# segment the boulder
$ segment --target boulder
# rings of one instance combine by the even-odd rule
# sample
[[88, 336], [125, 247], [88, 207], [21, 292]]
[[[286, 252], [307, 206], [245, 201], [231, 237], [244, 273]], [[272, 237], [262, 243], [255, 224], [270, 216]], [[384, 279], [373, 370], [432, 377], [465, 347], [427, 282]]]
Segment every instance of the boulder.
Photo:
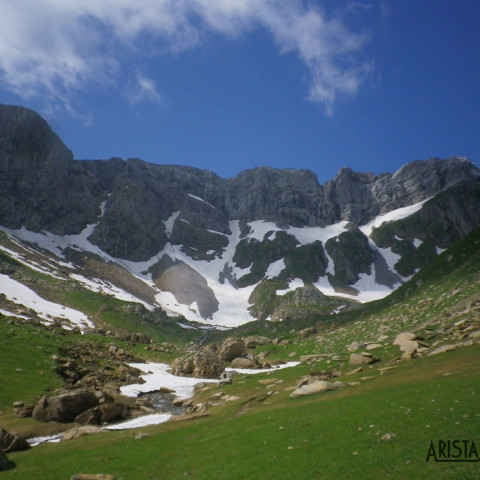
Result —
[[403, 332], [399, 334], [398, 334], [393, 342], [393, 345], [400, 345], [407, 341], [412, 341], [417, 339], [418, 338], [414, 333], [408, 332]]
[[126, 418], [128, 415], [128, 408], [125, 404], [114, 402], [107, 402], [83, 412], [75, 418], [75, 423], [83, 425], [99, 425]]
[[66, 431], [62, 437], [62, 441], [66, 441], [71, 440], [85, 436], [101, 433], [108, 431], [96, 426], [84, 426], [76, 428]]
[[7, 453], [18, 451], [22, 451], [31, 448], [30, 444], [22, 437], [18, 433], [14, 432], [8, 432], [4, 429], [0, 429], [0, 450], [3, 450]]
[[298, 332], [297, 337], [300, 339], [304, 339], [308, 337], [317, 333], [318, 333], [317, 329], [314, 327], [308, 327], [310, 328], [306, 328]]
[[245, 338], [244, 340], [245, 346], [247, 349], [252, 349], [260, 345], [264, 345], [272, 342], [270, 338], [262, 336], [254, 335], [255, 336], [250, 336]]
[[352, 353], [350, 356], [350, 364], [353, 365], [362, 365], [371, 364], [379, 361], [379, 359], [373, 355], [369, 353], [364, 353], [358, 354]]
[[4, 471], [13, 468], [13, 466], [11, 462], [8, 459], [6, 455], [2, 449], [0, 449], [0, 471]]
[[170, 366], [171, 372], [173, 375], [184, 376], [192, 376], [198, 378], [203, 378], [218, 379], [225, 369], [223, 362], [220, 359], [214, 352], [206, 350], [189, 356], [176, 359]]
[[321, 360], [329, 357], [329, 354], [311, 354], [309, 355], [305, 355], [300, 357], [300, 362], [304, 362], [315, 361]]
[[232, 368], [247, 369], [253, 369], [257, 367], [257, 365], [254, 360], [247, 358], [243, 358], [239, 357], [232, 360], [231, 364]]
[[431, 351], [426, 356], [430, 356], [454, 350], [461, 347], [463, 345], [459, 344], [448, 344], [441, 346]]
[[226, 362], [230, 362], [235, 358], [244, 356], [246, 353], [246, 348], [244, 340], [232, 337], [230, 337], [223, 341], [219, 349], [218, 356], [219, 354], [220, 359]]
[[318, 380], [311, 383], [305, 384], [295, 390], [290, 394], [290, 398], [295, 398], [299, 397], [337, 389], [335, 388], [339, 388], [334, 384], [322, 380]]
[[413, 340], [406, 340], [399, 344], [399, 346], [400, 350], [405, 353], [407, 354], [411, 354], [415, 352], [416, 352], [419, 347], [419, 343]]
[[18, 418], [27, 418], [31, 417], [35, 406], [31, 404], [24, 404], [22, 403], [24, 402], [19, 402], [23, 404], [21, 406], [15, 406], [14, 404], [14, 416]]
[[353, 341], [347, 348], [347, 350], [350, 352], [354, 352], [358, 350], [359, 348], [359, 343], [357, 341]]
[[91, 408], [98, 406], [99, 402], [94, 392], [85, 390], [75, 390], [56, 396], [46, 396], [42, 397], [35, 407], [32, 416], [35, 420], [45, 422], [51, 422], [68, 423], [73, 422], [78, 415]]

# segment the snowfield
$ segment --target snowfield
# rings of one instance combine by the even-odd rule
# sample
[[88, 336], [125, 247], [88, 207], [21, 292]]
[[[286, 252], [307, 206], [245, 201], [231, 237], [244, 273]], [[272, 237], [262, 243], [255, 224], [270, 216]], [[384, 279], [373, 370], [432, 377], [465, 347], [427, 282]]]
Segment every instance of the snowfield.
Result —
[[[96, 224], [89, 225], [78, 235], [59, 236], [47, 232], [35, 233], [22, 228], [18, 230], [2, 229], [27, 252], [31, 248], [18, 241], [34, 244], [56, 256], [50, 260], [52, 268], [48, 268], [48, 256], [41, 265], [22, 255], [2, 247], [4, 251], [29, 267], [55, 277], [58, 270], [67, 271], [70, 278], [77, 281], [86, 288], [126, 301], [142, 303], [148, 310], [160, 306], [172, 317], [182, 315], [188, 320], [212, 327], [235, 327], [254, 320], [249, 311], [249, 298], [256, 285], [240, 288], [235, 287], [235, 280], [249, 273], [251, 268], [238, 268], [232, 260], [241, 239], [239, 220], [230, 221], [230, 235], [226, 235], [228, 244], [222, 255], [211, 260], [194, 260], [182, 251], [182, 247], [169, 244], [147, 261], [135, 262], [112, 257], [87, 240]], [[150, 269], [165, 256], [170, 257], [173, 262], [181, 262], [201, 276], [206, 282], [209, 295], [218, 302], [218, 308], [210, 314], [201, 315], [199, 309], [199, 297], [183, 304], [172, 292], [160, 290], [154, 283]], [[73, 265], [65, 261], [64, 252], [66, 248], [89, 252], [98, 256], [107, 262], [118, 265], [143, 282], [152, 290], [155, 302], [150, 304], [110, 282], [97, 278], [87, 278]], [[248, 223], [250, 230], [248, 238], [262, 241], [268, 233], [271, 239], [278, 232], [283, 231], [295, 237], [301, 247], [320, 240], [324, 245], [328, 240], [336, 237], [347, 230], [347, 222], [343, 221], [326, 227], [278, 227], [275, 223], [259, 220]], [[385, 297], [401, 284], [386, 286], [378, 283], [375, 265], [372, 266], [370, 275], [363, 274], [353, 288], [359, 291], [357, 295], [336, 292], [331, 285], [327, 276], [321, 277], [313, 284], [325, 295], [345, 298], [361, 302], [367, 302]], [[420, 210], [426, 200], [414, 205], [399, 209], [380, 216], [359, 229], [368, 237], [373, 229], [385, 223], [405, 218]], [[10, 282], [5, 275], [0, 284], [0, 292], [18, 299], [18, 303], [32, 305], [32, 292], [21, 288], [20, 284]], [[88, 319], [79, 312], [63, 312], [44, 303], [45, 310], [42, 314], [45, 321], [50, 321], [51, 316], [67, 316], [75, 324], [88, 325]], [[400, 257], [389, 249], [379, 248], [370, 240], [370, 246], [385, 262], [387, 269], [393, 272]], [[281, 259], [269, 265], [264, 278], [275, 278], [285, 269], [285, 262]], [[290, 280], [288, 288], [277, 291], [277, 295], [283, 295], [303, 285], [303, 281], [297, 278]], [[180, 212], [175, 212], [164, 222], [167, 235], [171, 233], [174, 222]], [[325, 251], [328, 260], [327, 273], [334, 274], [334, 262]], [[201, 198], [191, 195], [194, 199], [209, 204]], [[36, 299], [36, 308], [40, 308], [40, 301]], [[415, 246], [421, 244], [417, 239]]]
[[63, 325], [65, 329], [71, 330], [77, 325], [82, 331], [89, 327], [93, 327], [93, 323], [89, 319], [84, 313], [44, 299], [38, 295], [32, 290], [6, 275], [0, 274], [0, 290], [10, 301], [14, 303], [35, 311], [38, 316], [43, 319], [43, 323], [48, 324], [53, 323], [54, 319], [59, 318], [67, 323]]

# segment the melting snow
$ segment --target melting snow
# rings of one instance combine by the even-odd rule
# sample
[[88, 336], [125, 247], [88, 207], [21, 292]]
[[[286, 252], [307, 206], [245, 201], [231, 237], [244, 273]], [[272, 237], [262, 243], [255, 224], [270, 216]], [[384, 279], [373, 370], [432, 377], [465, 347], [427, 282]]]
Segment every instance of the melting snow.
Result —
[[167, 422], [172, 416], [171, 414], [160, 413], [156, 414], [145, 415], [140, 417], [115, 424], [105, 426], [104, 429], [109, 430], [120, 430], [140, 428], [142, 427], [156, 425]]
[[188, 194], [188, 196], [203, 203], [204, 203], [212, 208], [216, 208], [213, 205], [199, 197], [192, 194]]
[[360, 227], [360, 229], [368, 238], [372, 232], [374, 228], [377, 228], [383, 224], [386, 223], [400, 220], [409, 216], [419, 211], [422, 207], [429, 199], [423, 201], [418, 203], [411, 206], [401, 208], [377, 217], [373, 220], [364, 226]]
[[303, 280], [297, 278], [295, 279], [290, 281], [288, 287], [285, 289], [280, 290], [276, 290], [276, 295], [282, 296], [291, 291], [293, 291], [297, 289], [298, 288], [304, 287], [304, 283]]
[[[72, 324], [78, 326], [83, 330], [87, 327], [93, 327], [93, 324], [84, 313], [49, 301], [41, 297], [29, 288], [6, 275], [0, 275], [0, 292], [4, 294], [12, 302], [26, 307], [35, 311], [39, 317], [43, 319], [45, 324], [51, 324], [55, 318], [60, 318], [66, 320]], [[64, 327], [68, 329], [72, 328]]]
[[131, 363], [130, 366], [146, 373], [140, 377], [146, 382], [142, 384], [135, 384], [121, 387], [120, 390], [123, 395], [132, 397], [136, 397], [141, 393], [147, 393], [157, 391], [163, 387], [173, 390], [175, 395], [181, 399], [187, 399], [193, 396], [194, 391], [194, 387], [197, 383], [204, 382], [216, 382], [219, 380], [208, 380], [189, 377], [182, 377], [173, 375], [168, 372], [169, 365], [161, 363]]

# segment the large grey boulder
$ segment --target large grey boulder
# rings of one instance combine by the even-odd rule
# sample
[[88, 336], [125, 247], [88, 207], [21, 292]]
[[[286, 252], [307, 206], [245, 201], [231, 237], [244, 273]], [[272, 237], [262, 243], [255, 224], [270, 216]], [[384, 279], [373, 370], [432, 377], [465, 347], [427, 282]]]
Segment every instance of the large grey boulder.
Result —
[[290, 398], [295, 398], [328, 391], [337, 389], [345, 385], [338, 383], [332, 383], [322, 380], [318, 380], [311, 383], [308, 383], [299, 387], [290, 394]]
[[257, 363], [253, 360], [249, 358], [247, 358], [240, 357], [232, 360], [231, 364], [232, 368], [245, 369], [254, 369], [258, 367]]
[[45, 422], [51, 422], [68, 423], [73, 422], [78, 415], [91, 408], [98, 406], [99, 402], [96, 396], [93, 392], [85, 390], [77, 390], [54, 396], [46, 396], [42, 397], [35, 407], [32, 416], [35, 420]]
[[351, 365], [366, 365], [374, 363], [379, 361], [379, 359], [372, 354], [364, 352], [359, 354], [355, 353], [351, 353], [349, 361]]
[[230, 337], [223, 341], [219, 348], [218, 353], [220, 359], [226, 362], [230, 362], [234, 359], [238, 357], [242, 357], [246, 355], [246, 350], [245, 341], [242, 339]]
[[0, 429], [0, 451], [3, 449], [7, 453], [15, 451], [22, 451], [31, 448], [29, 443], [22, 437], [18, 433], [14, 432], [8, 432], [4, 429]]
[[170, 367], [171, 372], [173, 375], [184, 376], [189, 376], [198, 378], [219, 379], [225, 368], [224, 364], [214, 352], [207, 350], [205, 350], [179, 358], [173, 361]]

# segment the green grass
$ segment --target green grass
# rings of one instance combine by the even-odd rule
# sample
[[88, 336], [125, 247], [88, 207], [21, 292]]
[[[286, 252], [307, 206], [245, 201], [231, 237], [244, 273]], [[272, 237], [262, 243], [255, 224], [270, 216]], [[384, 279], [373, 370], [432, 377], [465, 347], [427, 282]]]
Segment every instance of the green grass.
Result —
[[55, 388], [59, 388], [63, 384], [52, 370], [53, 362], [50, 357], [57, 353], [61, 346], [74, 340], [71, 335], [68, 337], [58, 333], [49, 332], [41, 326], [37, 326], [26, 323], [20, 325], [8, 323], [7, 318], [0, 316], [0, 410], [9, 409], [14, 401], [23, 401], [27, 403], [35, 401], [39, 395], [45, 394]]
[[[179, 479], [187, 477], [212, 480], [221, 479], [360, 479], [383, 478], [406, 479], [471, 479], [478, 475], [478, 464], [456, 464], [425, 462], [431, 440], [460, 438], [480, 441], [480, 419], [478, 409], [480, 374], [478, 370], [479, 345], [446, 354], [404, 363], [391, 376], [377, 376], [358, 385], [327, 393], [293, 400], [289, 398], [289, 391], [276, 387], [280, 392], [262, 403], [250, 402], [251, 410], [244, 411], [240, 400], [221, 407], [210, 417], [187, 422], [173, 422], [146, 429], [152, 437], [135, 441], [133, 431], [109, 433], [54, 445], [42, 445], [30, 451], [10, 454], [9, 458], [17, 463], [16, 469], [2, 474], [4, 479], [41, 477], [47, 480], [59, 480], [77, 473], [112, 473], [116, 479]], [[251, 391], [259, 378], [239, 378], [234, 384], [223, 388], [224, 393], [232, 394]], [[295, 376], [302, 372], [292, 369], [276, 372], [275, 377], [286, 378], [285, 386], [290, 386]], [[390, 441], [380, 440], [387, 433], [396, 433]], [[264, 391], [264, 387], [258, 387], [256, 393]]]

